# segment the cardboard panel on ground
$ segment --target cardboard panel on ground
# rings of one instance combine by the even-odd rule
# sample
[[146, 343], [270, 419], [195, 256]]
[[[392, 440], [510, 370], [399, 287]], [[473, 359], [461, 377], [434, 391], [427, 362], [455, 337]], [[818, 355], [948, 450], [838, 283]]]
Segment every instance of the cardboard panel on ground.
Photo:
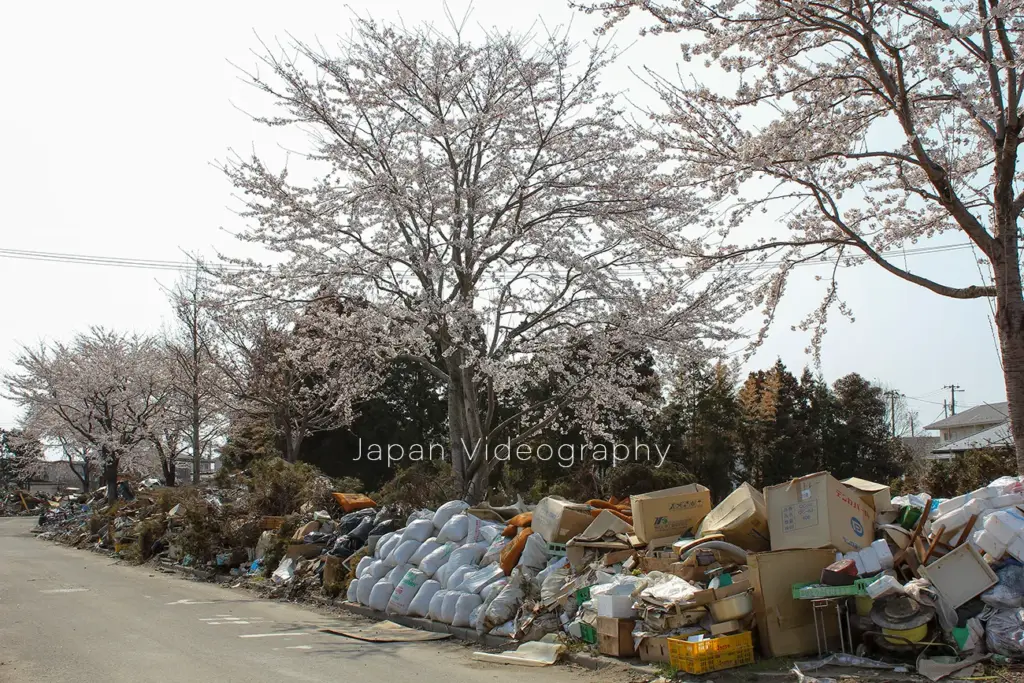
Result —
[[833, 547], [844, 552], [858, 550], [869, 545], [874, 539], [875, 512], [863, 501], [858, 493], [843, 484], [827, 473], [822, 472], [795, 479], [790, 482], [765, 488], [772, 551], [780, 550]]
[[770, 550], [769, 530], [766, 504], [763, 493], [744, 482], [712, 510], [708, 514], [701, 523], [697, 533], [698, 537], [721, 533], [726, 541], [749, 551], [758, 552]]
[[[762, 653], [767, 657], [794, 656], [817, 653], [817, 644], [811, 601], [794, 600], [792, 596], [792, 584], [802, 582], [814, 582], [819, 579], [822, 569], [835, 561], [835, 551], [826, 549], [792, 550], [752, 554], [748, 556], [750, 580], [754, 588], [755, 612]], [[830, 637], [836, 635], [836, 619], [825, 619], [825, 626]]]
[[698, 483], [664, 490], [631, 496], [631, 502], [634, 531], [641, 541], [648, 542], [654, 539], [669, 536], [679, 537], [696, 530], [700, 523], [711, 509], [710, 490]]

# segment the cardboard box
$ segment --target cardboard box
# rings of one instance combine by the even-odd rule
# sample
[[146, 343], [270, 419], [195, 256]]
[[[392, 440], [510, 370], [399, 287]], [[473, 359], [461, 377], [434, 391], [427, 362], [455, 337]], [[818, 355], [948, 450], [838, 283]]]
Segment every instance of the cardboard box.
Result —
[[744, 482], [712, 510], [708, 514], [701, 523], [697, 533], [698, 537], [719, 533], [723, 535], [726, 541], [752, 552], [762, 552], [770, 549], [769, 532], [767, 510], [763, 493]]
[[310, 544], [298, 543], [290, 543], [285, 554], [285, 558], [300, 559], [309, 559], [317, 557], [323, 553], [327, 546], [323, 543]]
[[[835, 561], [835, 551], [823, 549], [819, 550], [794, 550], [753, 554], [748, 555], [750, 581], [754, 588], [755, 613], [762, 652], [765, 657], [787, 657], [817, 653], [818, 649], [811, 601], [793, 599], [791, 590], [794, 583], [818, 581], [822, 569]], [[825, 619], [826, 633], [834, 637], [837, 633], [835, 619]]]
[[641, 661], [649, 663], [670, 663], [667, 636], [660, 636], [658, 637], [646, 637], [641, 641], [637, 651]]
[[853, 490], [841, 483], [829, 474], [823, 472], [795, 479], [790, 482], [765, 489], [772, 551], [791, 549], [808, 549], [832, 547], [844, 552], [855, 551], [868, 546], [874, 539], [875, 511]]
[[998, 583], [998, 577], [974, 547], [969, 544], [964, 544], [929, 565], [920, 567], [922, 577], [930, 581], [937, 591], [952, 609], [956, 609]]
[[873, 507], [874, 511], [878, 514], [893, 511], [894, 509], [891, 502], [891, 492], [889, 486], [884, 485], [855, 477], [851, 477], [842, 481], [842, 483], [858, 492], [864, 500]]
[[533, 531], [540, 534], [549, 543], [565, 543], [588, 528], [593, 521], [589, 506], [573, 503], [560, 498], [552, 497], [546, 497], [540, 501], [534, 510], [531, 524]]
[[724, 622], [711, 624], [710, 631], [713, 636], [724, 635], [739, 632], [744, 630], [743, 624], [738, 620], [732, 620]]
[[673, 535], [679, 537], [696, 530], [700, 523], [711, 509], [710, 490], [698, 484], [692, 484], [684, 486], [632, 496], [631, 500], [632, 512], [635, 534], [645, 543], [654, 539]]
[[632, 633], [635, 626], [635, 619], [622, 619], [598, 616], [597, 624], [598, 649], [601, 654], [618, 657], [632, 657], [636, 655]]

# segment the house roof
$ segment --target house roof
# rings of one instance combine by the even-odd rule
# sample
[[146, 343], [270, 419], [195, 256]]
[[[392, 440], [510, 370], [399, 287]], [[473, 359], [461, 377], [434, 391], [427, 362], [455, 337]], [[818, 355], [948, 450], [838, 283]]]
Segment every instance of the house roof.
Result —
[[925, 426], [924, 429], [931, 430], [949, 429], [959, 427], [979, 425], [996, 425], [1008, 420], [1008, 407], [1006, 401], [997, 403], [988, 403], [980, 405], [944, 419]]
[[939, 445], [941, 439], [936, 436], [914, 436], [912, 437], [901, 437], [901, 441], [906, 448], [915, 456], [924, 456], [932, 452], [933, 448]]
[[934, 449], [932, 453], [951, 453], [993, 447], [1002, 447], [1013, 446], [1013, 441], [1008, 420], [1000, 424], [963, 439], [947, 443]]

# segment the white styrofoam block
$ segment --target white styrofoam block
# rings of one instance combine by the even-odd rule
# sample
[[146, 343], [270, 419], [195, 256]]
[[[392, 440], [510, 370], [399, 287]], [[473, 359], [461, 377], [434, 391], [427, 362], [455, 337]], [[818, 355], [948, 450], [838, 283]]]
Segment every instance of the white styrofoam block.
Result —
[[878, 554], [873, 547], [869, 546], [859, 550], [858, 552], [862, 560], [864, 567], [864, 575], [872, 575], [882, 571], [882, 566]]
[[1009, 554], [1019, 561], [1024, 562], [1024, 537], [1015, 537], [1009, 546], [1008, 549]]
[[1004, 510], [987, 517], [984, 524], [984, 530], [994, 536], [996, 540], [1004, 544], [1010, 544], [1016, 536], [1024, 534], [1024, 514], [1013, 510]]
[[967, 494], [946, 500], [941, 503], [937, 506], [936, 512], [939, 517], [970, 504], [974, 501], [993, 499], [1003, 494], [1004, 487], [983, 487]]
[[894, 559], [887, 541], [883, 539], [879, 539], [873, 542], [872, 542], [870, 547], [875, 551], [882, 569], [892, 569], [894, 565]]
[[1012, 493], [995, 497], [989, 500], [988, 502], [991, 508], [1006, 508], [1024, 504], [1024, 494], [1018, 493]]
[[857, 551], [852, 551], [845, 554], [844, 559], [853, 560], [855, 563], [858, 575], [861, 576], [865, 574], [865, 569], [864, 565], [863, 560], [860, 555]]
[[988, 531], [983, 531], [975, 536], [975, 543], [980, 550], [996, 559], [1002, 558], [1008, 552], [1008, 545], [1000, 541]]

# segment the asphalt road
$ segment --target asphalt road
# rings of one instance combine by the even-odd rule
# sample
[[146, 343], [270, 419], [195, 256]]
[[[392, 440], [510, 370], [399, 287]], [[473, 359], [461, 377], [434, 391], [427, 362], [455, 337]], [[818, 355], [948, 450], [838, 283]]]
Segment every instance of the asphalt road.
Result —
[[272, 683], [338, 681], [353, 683], [391, 683], [412, 678], [425, 683], [497, 682], [504, 683], [570, 683], [618, 679], [616, 673], [588, 672], [565, 666], [531, 668], [480, 663], [470, 659], [471, 647], [455, 642], [373, 644], [318, 632], [319, 628], [362, 623], [357, 617], [348, 621], [290, 604], [258, 599], [243, 590], [189, 581], [144, 567], [124, 566], [107, 557], [42, 541], [29, 534], [36, 518], [0, 518], [0, 681], [23, 683], [62, 681], [145, 682]]

